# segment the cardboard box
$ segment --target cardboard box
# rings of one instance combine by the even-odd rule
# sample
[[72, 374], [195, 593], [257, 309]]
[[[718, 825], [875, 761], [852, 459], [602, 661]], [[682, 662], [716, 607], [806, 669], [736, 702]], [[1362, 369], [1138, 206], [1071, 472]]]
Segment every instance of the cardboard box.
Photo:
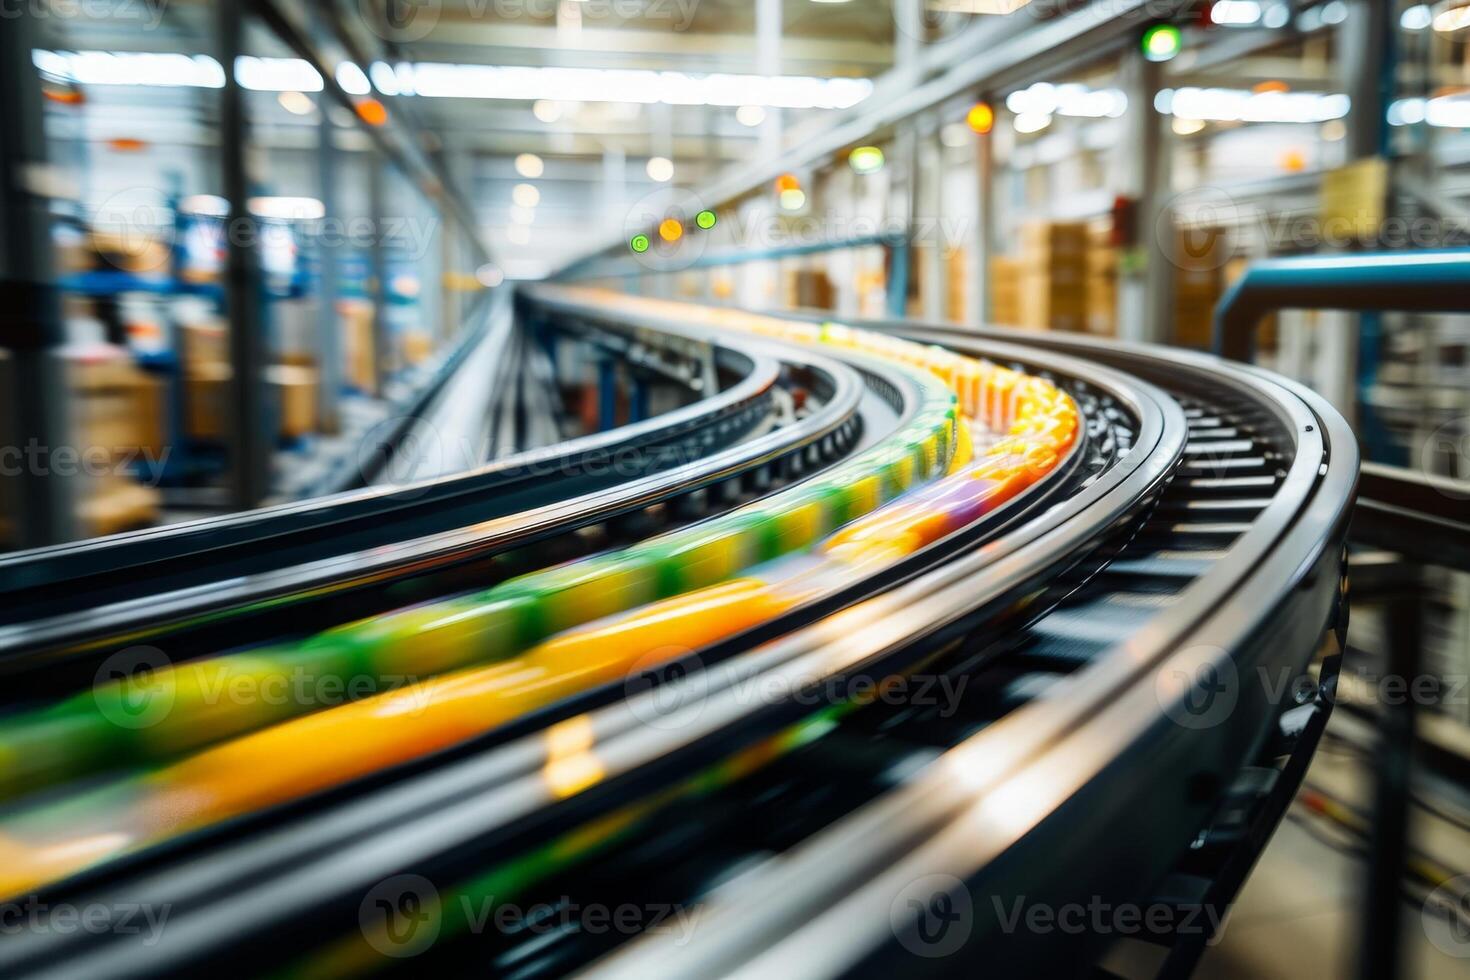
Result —
[[228, 326], [224, 320], [216, 318], [180, 323], [178, 330], [183, 364], [186, 371], [198, 366], [211, 365], [226, 365], [230, 362]]
[[988, 283], [990, 306], [989, 319], [992, 323], [1009, 326], [1020, 326], [1022, 317], [1020, 289], [1021, 285], [1022, 267], [1018, 259], [1008, 256], [992, 256], [989, 262]]
[[68, 368], [72, 400], [71, 410], [79, 451], [103, 449], [113, 456], [129, 454], [145, 447], [161, 453], [163, 441], [163, 405], [162, 386], [156, 379], [137, 368], [120, 348], [114, 354], [89, 353], [85, 359], [72, 360]]
[[1080, 331], [1085, 329], [1087, 308], [1085, 287], [1081, 279], [1071, 282], [1060, 282], [1049, 276], [1028, 272], [1023, 274], [1020, 289], [1020, 325], [1027, 328], [1066, 331]]
[[1118, 283], [1116, 276], [1091, 276], [1087, 281], [1085, 292], [1087, 303], [1086, 328], [1089, 333], [1105, 336], [1117, 336]]
[[361, 392], [370, 393], [376, 391], [376, 352], [374, 348], [373, 325], [373, 305], [365, 300], [346, 300], [339, 304], [339, 313], [342, 332], [342, 352], [344, 360], [344, 381]]
[[78, 502], [78, 516], [81, 529], [87, 536], [94, 537], [124, 532], [154, 525], [159, 522], [161, 495], [156, 488], [149, 487], [122, 476], [101, 478]]
[[1020, 231], [1022, 255], [1029, 260], [1051, 263], [1068, 258], [1080, 260], [1087, 249], [1089, 231], [1086, 222], [1061, 222], [1033, 221], [1022, 224]]
[[417, 365], [428, 359], [433, 354], [433, 340], [426, 331], [418, 330], [411, 330], [404, 333], [401, 340], [404, 361], [410, 365]]
[[319, 383], [317, 370], [311, 368], [289, 365], [276, 365], [267, 369], [266, 379], [277, 401], [279, 435], [284, 438], [298, 438], [316, 430]]
[[[283, 438], [298, 438], [316, 430], [319, 383], [318, 372], [313, 368], [290, 365], [274, 365], [266, 369], [265, 380], [277, 422], [277, 434]], [[207, 365], [185, 377], [185, 430], [190, 438], [206, 442], [218, 442], [226, 439], [232, 371], [226, 365]]]
[[217, 442], [225, 439], [229, 383], [232, 373], [228, 364], [204, 363], [194, 367], [185, 374], [185, 434], [192, 439], [205, 442]]
[[116, 233], [93, 229], [89, 236], [90, 245], [98, 257], [97, 267], [104, 269], [110, 268], [141, 275], [163, 275], [169, 271], [172, 263], [172, 251], [169, 245], [159, 240], [144, 236], [138, 232]]

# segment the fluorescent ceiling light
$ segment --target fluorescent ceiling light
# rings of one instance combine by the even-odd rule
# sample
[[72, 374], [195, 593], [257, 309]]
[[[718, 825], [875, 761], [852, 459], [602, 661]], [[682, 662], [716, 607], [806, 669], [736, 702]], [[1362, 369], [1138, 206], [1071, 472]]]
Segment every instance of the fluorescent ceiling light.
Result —
[[319, 200], [307, 197], [254, 197], [247, 200], [248, 210], [257, 216], [281, 220], [319, 220], [325, 216], [325, 205]]
[[[857, 104], [872, 94], [872, 82], [865, 78], [794, 76], [716, 73], [702, 74], [649, 70], [500, 66], [421, 62], [371, 65], [366, 73], [352, 62], [342, 62], [335, 71], [339, 85], [350, 94], [365, 95], [375, 89], [383, 95], [555, 102], [630, 103], [809, 109], [845, 109]], [[222, 88], [225, 79], [219, 63], [208, 56], [94, 51], [65, 52], [35, 51], [34, 60], [43, 72], [83, 84]], [[257, 91], [322, 91], [324, 82], [312, 66], [302, 59], [243, 57], [236, 60], [236, 77], [242, 86]]]

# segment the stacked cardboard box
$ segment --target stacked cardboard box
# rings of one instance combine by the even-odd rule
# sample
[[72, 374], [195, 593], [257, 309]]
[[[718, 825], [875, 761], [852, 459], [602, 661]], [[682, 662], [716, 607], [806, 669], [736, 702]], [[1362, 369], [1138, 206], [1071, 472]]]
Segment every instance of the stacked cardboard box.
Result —
[[97, 257], [96, 269], [114, 269], [141, 275], [163, 275], [169, 271], [172, 261], [172, 249], [168, 243], [139, 232], [116, 233], [94, 229], [89, 235], [91, 247]]
[[158, 490], [138, 482], [129, 468], [144, 450], [156, 461], [163, 451], [162, 398], [158, 381], [137, 368], [122, 348], [90, 347], [68, 359], [67, 375], [71, 398], [71, 419], [77, 442], [68, 461], [52, 456], [53, 467], [74, 469], [79, 529], [88, 536], [104, 535], [157, 523], [159, 507]]
[[1087, 305], [1086, 330], [1091, 333], [1106, 336], [1117, 336], [1119, 252], [1113, 243], [1111, 223], [1089, 227], [1086, 261], [1087, 276], [1084, 291]]
[[1079, 332], [1086, 327], [1086, 272], [1087, 226], [1079, 222], [1038, 222], [1025, 223], [1021, 228], [1022, 262], [1020, 293], [1020, 325], [1031, 328]]
[[1021, 324], [1021, 261], [1010, 256], [993, 256], [989, 261], [988, 277], [991, 308], [989, 318], [990, 322], [1005, 326], [1017, 326]]
[[420, 329], [412, 329], [404, 332], [401, 339], [404, 362], [409, 365], [417, 365], [427, 360], [433, 352], [433, 340], [427, 331]]
[[1177, 238], [1169, 258], [1175, 264], [1174, 341], [1178, 345], [1204, 349], [1210, 346], [1213, 330], [1213, 312], [1224, 291], [1224, 269], [1229, 257], [1227, 232], [1218, 228], [1184, 228], [1177, 232]]
[[821, 269], [797, 269], [787, 271], [786, 291], [789, 303], [795, 308], [819, 310], [829, 310], [835, 307], [835, 290], [825, 270]]
[[339, 305], [339, 314], [342, 327], [343, 353], [345, 365], [345, 379], [348, 384], [360, 391], [370, 393], [376, 390], [376, 356], [373, 333], [373, 304], [365, 300], [352, 299], [342, 301]]
[[967, 322], [967, 307], [968, 291], [971, 287], [968, 276], [967, 253], [963, 247], [955, 246], [946, 250], [945, 259], [947, 266], [947, 284], [948, 288], [944, 306], [946, 319], [950, 322], [959, 323]]
[[[265, 378], [269, 398], [276, 416], [278, 435], [288, 439], [298, 438], [315, 431], [319, 388], [318, 373], [315, 368], [297, 365], [274, 365], [266, 369]], [[187, 435], [192, 439], [217, 443], [226, 437], [229, 412], [231, 368], [224, 364], [213, 364], [201, 367], [187, 375], [185, 407]]]

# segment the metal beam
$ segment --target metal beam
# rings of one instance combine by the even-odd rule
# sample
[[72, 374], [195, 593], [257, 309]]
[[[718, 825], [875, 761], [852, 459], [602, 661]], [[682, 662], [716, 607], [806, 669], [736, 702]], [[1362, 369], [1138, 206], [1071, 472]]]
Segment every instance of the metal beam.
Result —
[[75, 512], [65, 479], [50, 464], [50, 452], [66, 443], [65, 375], [57, 354], [63, 338], [60, 302], [54, 284], [48, 180], [54, 177], [46, 162], [43, 102], [31, 52], [36, 46], [36, 19], [23, 8], [0, 19], [0, 87], [6, 94], [6, 107], [0, 114], [0, 338], [10, 353], [9, 363], [0, 365], [9, 376], [0, 393], [10, 404], [0, 406], [0, 438], [6, 496], [14, 501], [12, 536], [21, 547], [37, 547], [76, 537]]
[[[1083, 9], [1039, 24], [1032, 18], [981, 18], [955, 36], [924, 48], [914, 66], [898, 66], [877, 79], [873, 95], [855, 108], [822, 116], [833, 120], [793, 134], [793, 147], [771, 158], [740, 166], [708, 186], [695, 189], [701, 199], [716, 207], [766, 187], [783, 172], [799, 172], [824, 163], [843, 149], [968, 90], [998, 88], [1079, 60], [1095, 60], [1113, 44], [1132, 37], [1148, 19], [1167, 17], [1187, 6], [1183, 0], [1119, 0], [1108, 3], [1094, 3]], [[617, 248], [621, 242], [606, 241], [563, 271], [569, 273], [598, 255]]]

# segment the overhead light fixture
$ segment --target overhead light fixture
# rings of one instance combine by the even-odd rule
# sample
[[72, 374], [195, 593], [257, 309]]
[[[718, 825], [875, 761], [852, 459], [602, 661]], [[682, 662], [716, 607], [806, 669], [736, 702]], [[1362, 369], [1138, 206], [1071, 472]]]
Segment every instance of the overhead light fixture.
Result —
[[1126, 95], [1120, 88], [1092, 89], [1077, 83], [1053, 84], [1039, 81], [1025, 89], [1013, 92], [1006, 99], [1006, 107], [1014, 114], [1058, 115], [1082, 118], [1119, 118], [1125, 113], [1128, 102]]
[[1197, 134], [1207, 128], [1204, 120], [1181, 117], [1174, 117], [1172, 124], [1172, 131], [1176, 134], [1182, 136], [1188, 136]]
[[535, 219], [535, 211], [531, 208], [518, 205], [513, 205], [509, 210], [509, 215], [512, 222], [519, 225], [529, 225], [533, 223]]
[[1156, 24], [1145, 31], [1141, 41], [1141, 49], [1146, 60], [1157, 63], [1167, 62], [1176, 57], [1182, 49], [1183, 43], [1181, 30], [1173, 24]]
[[1334, 26], [1344, 23], [1348, 16], [1348, 9], [1344, 0], [1330, 0], [1321, 7], [1321, 18], [1323, 23], [1330, 26]]
[[475, 274], [475, 279], [487, 288], [495, 288], [504, 282], [504, 272], [498, 267], [493, 264], [485, 264], [478, 268]]
[[515, 185], [512, 191], [512, 199], [515, 205], [525, 208], [533, 208], [540, 202], [540, 195], [538, 189], [533, 185], [526, 182]]
[[368, 95], [372, 90], [372, 85], [365, 72], [356, 63], [349, 61], [339, 63], [334, 73], [339, 86], [350, 95]]
[[1400, 18], [1400, 26], [1406, 31], [1417, 32], [1429, 28], [1433, 24], [1434, 16], [1431, 6], [1424, 4], [1418, 4], [1405, 9]]
[[[364, 68], [345, 60], [333, 70], [339, 84], [348, 94], [361, 96], [373, 93], [431, 98], [491, 99], [534, 102], [538, 120], [549, 122], [560, 118], [566, 105], [580, 102], [808, 109], [847, 109], [866, 99], [873, 91], [873, 82], [866, 78], [681, 72], [644, 69], [604, 69], [545, 66], [536, 67], [430, 62], [376, 62]], [[40, 69], [61, 80], [91, 85], [222, 88], [226, 79], [220, 63], [209, 56], [168, 53], [36, 50], [32, 56]], [[242, 57], [236, 61], [236, 76], [243, 87], [265, 91], [321, 91], [325, 85], [313, 65], [303, 59]]]
[[645, 169], [647, 176], [653, 181], [662, 183], [670, 181], [674, 174], [674, 165], [667, 157], [655, 156], [647, 161]]
[[179, 204], [179, 212], [187, 214], [215, 217], [227, 217], [229, 212], [229, 201], [223, 197], [215, 195], [200, 194], [183, 197]]
[[995, 114], [993, 107], [984, 101], [975, 103], [966, 113], [966, 124], [971, 131], [980, 135], [988, 134], [994, 128]]
[[1262, 20], [1263, 12], [1261, 5], [1257, 0], [1218, 0], [1209, 7], [1209, 15], [1211, 22], [1218, 26], [1239, 27], [1253, 26]]
[[1013, 121], [1013, 129], [1020, 134], [1033, 134], [1044, 130], [1050, 126], [1053, 118], [1051, 114], [1029, 111], [1020, 113]]
[[1321, 132], [1322, 139], [1327, 142], [1339, 142], [1347, 137], [1347, 125], [1341, 120], [1330, 120], [1322, 125]]
[[1264, 10], [1262, 17], [1262, 25], [1269, 29], [1280, 29], [1286, 27], [1291, 21], [1291, 7], [1285, 3], [1277, 3], [1269, 6]]
[[1432, 8], [1431, 26], [1435, 32], [1445, 34], [1457, 34], [1470, 27], [1470, 4], [1463, 0], [1443, 0]]
[[885, 164], [885, 157], [880, 147], [870, 146], [858, 146], [850, 152], [848, 160], [850, 168], [859, 175], [867, 175], [876, 173], [882, 170]]
[[783, 210], [792, 211], [799, 211], [806, 205], [806, 194], [799, 188], [789, 188], [779, 192], [778, 203]]
[[303, 116], [311, 114], [314, 110], [315, 106], [311, 98], [299, 91], [284, 91], [278, 95], [278, 102], [284, 109], [293, 114]]
[[517, 172], [520, 176], [530, 179], [535, 179], [542, 176], [544, 169], [544, 164], [540, 157], [532, 153], [522, 153], [515, 158], [514, 165]]
[[356, 110], [359, 117], [367, 124], [376, 127], [385, 125], [388, 118], [386, 107], [378, 100], [374, 98], [363, 98], [356, 103]]
[[1163, 90], [1156, 94], [1155, 107], [1160, 113], [1181, 118], [1225, 122], [1272, 123], [1319, 123], [1345, 117], [1352, 106], [1348, 95], [1338, 93], [1286, 92], [1275, 91], [1257, 92], [1235, 89], [1186, 87], [1175, 90]]
[[736, 112], [736, 118], [739, 123], [747, 127], [755, 127], [760, 125], [765, 121], [766, 115], [765, 109], [758, 105], [741, 105]]
[[325, 215], [325, 207], [322, 201], [307, 197], [290, 197], [263, 196], [247, 199], [247, 209], [256, 216], [278, 220], [321, 220]]

